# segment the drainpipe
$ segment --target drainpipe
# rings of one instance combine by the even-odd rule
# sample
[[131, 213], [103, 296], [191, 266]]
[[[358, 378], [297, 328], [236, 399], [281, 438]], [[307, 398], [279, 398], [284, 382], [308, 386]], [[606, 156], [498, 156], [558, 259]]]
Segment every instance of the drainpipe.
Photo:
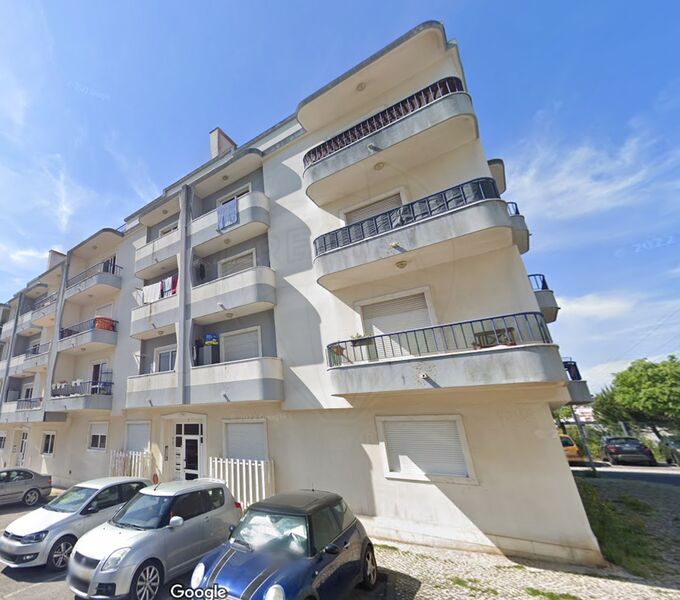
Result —
[[24, 296], [23, 292], [19, 292], [17, 296], [17, 307], [14, 316], [12, 326], [12, 332], [8, 346], [6, 364], [4, 374], [2, 391], [0, 397], [0, 409], [6, 401], [8, 390], [8, 383], [10, 364], [14, 349], [16, 335], [16, 331], [19, 315], [22, 305]]
[[46, 374], [45, 389], [43, 404], [43, 414], [44, 416], [46, 403], [51, 397], [51, 388], [53, 383], [54, 371], [56, 367], [57, 357], [57, 348], [59, 341], [59, 334], [61, 326], [64, 304], [64, 298], [70, 266], [71, 252], [67, 252], [67, 256], [62, 263], [62, 275], [56, 301], [54, 330], [48, 360], [48, 366]]
[[188, 400], [185, 388], [186, 375], [190, 358], [187, 343], [190, 333], [190, 322], [188, 326], [186, 321], [187, 305], [191, 289], [190, 266], [187, 247], [188, 231], [190, 220], [190, 210], [191, 190], [186, 184], [181, 190], [179, 199], [180, 207], [180, 252], [178, 262], [178, 271], [179, 275], [178, 286], [179, 308], [178, 312], [177, 343], [176, 367], [178, 386], [178, 404], [187, 404]]

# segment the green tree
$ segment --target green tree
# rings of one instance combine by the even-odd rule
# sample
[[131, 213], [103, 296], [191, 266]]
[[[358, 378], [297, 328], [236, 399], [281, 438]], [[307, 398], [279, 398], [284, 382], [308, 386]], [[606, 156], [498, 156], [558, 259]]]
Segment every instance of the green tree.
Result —
[[614, 389], [610, 386], [605, 386], [595, 397], [593, 403], [593, 408], [594, 414], [598, 422], [606, 426], [611, 427], [617, 426], [622, 422], [631, 421], [631, 416], [624, 409], [617, 400], [614, 394]]

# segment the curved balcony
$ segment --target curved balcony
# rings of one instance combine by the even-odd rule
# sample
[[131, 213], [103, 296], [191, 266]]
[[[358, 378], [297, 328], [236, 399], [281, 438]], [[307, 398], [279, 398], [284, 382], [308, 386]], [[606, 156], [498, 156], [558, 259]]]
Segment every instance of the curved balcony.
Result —
[[587, 404], [592, 402], [593, 398], [590, 393], [587, 381], [583, 380], [576, 362], [568, 356], [563, 359], [563, 364], [568, 380], [567, 387], [570, 400], [568, 404], [573, 405]]
[[66, 327], [60, 329], [57, 347], [57, 351], [69, 354], [74, 354], [88, 351], [92, 352], [107, 349], [116, 345], [117, 341], [117, 328], [118, 322], [109, 318], [98, 317], [86, 321]]
[[538, 305], [547, 323], [551, 323], [556, 321], [559, 309], [553, 290], [549, 286], [545, 277], [543, 274], [531, 274], [529, 277]]
[[391, 276], [399, 269], [408, 269], [412, 265], [424, 268], [451, 261], [453, 257], [458, 260], [514, 244], [514, 231], [506, 204], [500, 199], [494, 179], [481, 177], [320, 236], [314, 242], [315, 259], [313, 264], [318, 283], [330, 290], [334, 290]]
[[159, 276], [164, 272], [176, 269], [177, 261], [177, 256], [180, 251], [181, 237], [179, 229], [176, 229], [136, 249], [135, 254], [135, 275], [141, 279], [150, 279]]
[[43, 344], [33, 346], [23, 354], [13, 357], [10, 362], [9, 376], [19, 376], [23, 373], [33, 373], [46, 371], [48, 363], [51, 344], [52, 343], [48, 342]]
[[375, 393], [431, 390], [462, 387], [544, 382], [549, 381], [564, 382], [565, 374], [557, 348], [553, 343], [541, 312], [514, 314], [403, 331], [336, 342], [328, 345], [327, 356], [334, 395], [345, 396]]
[[0, 423], [26, 423], [43, 421], [43, 400], [40, 396], [35, 398], [21, 399], [14, 401], [7, 401], [3, 403], [0, 414]]
[[31, 319], [34, 325], [41, 327], [53, 326], [56, 312], [56, 305], [57, 293], [55, 292], [45, 296], [34, 303]]
[[516, 202], [508, 202], [507, 206], [513, 232], [513, 243], [517, 246], [520, 254], [528, 253], [530, 245], [529, 242], [530, 235], [524, 216], [520, 213], [519, 208]]
[[68, 300], [76, 303], [92, 302], [110, 297], [111, 293], [120, 290], [122, 284], [121, 277], [122, 268], [111, 261], [105, 261], [94, 265], [72, 277], [67, 280], [64, 295], [64, 300]]
[[34, 324], [32, 320], [32, 310], [30, 309], [18, 316], [15, 334], [27, 337], [33, 336], [39, 333], [40, 329], [36, 326]]
[[142, 340], [152, 338], [163, 333], [159, 333], [167, 328], [172, 328], [173, 333], [175, 330], [175, 326], [179, 319], [179, 300], [177, 295], [174, 294], [149, 304], [145, 304], [135, 308], [131, 311], [131, 329], [130, 333], [131, 337]]
[[376, 186], [393, 175], [390, 169], [382, 169], [387, 164], [412, 167], [450, 151], [478, 137], [477, 122], [469, 95], [463, 91], [462, 81], [455, 77], [448, 77], [432, 84], [321, 143], [305, 154], [303, 180], [307, 194], [319, 207], [367, 186]]
[[218, 211], [214, 210], [200, 216], [193, 220], [190, 226], [191, 245], [198, 256], [208, 256], [224, 248], [226, 239], [231, 246], [265, 233], [269, 228], [270, 219], [269, 206], [269, 198], [263, 193], [256, 190], [238, 198], [237, 222], [223, 229], [218, 229]]
[[128, 377], [127, 384], [126, 408], [145, 408], [174, 405], [178, 403], [178, 390], [177, 373], [173, 371], [162, 372], [138, 375]]

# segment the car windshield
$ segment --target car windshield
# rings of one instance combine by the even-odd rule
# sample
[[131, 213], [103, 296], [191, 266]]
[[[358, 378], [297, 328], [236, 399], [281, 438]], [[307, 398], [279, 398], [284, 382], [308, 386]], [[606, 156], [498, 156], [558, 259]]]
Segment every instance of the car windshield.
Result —
[[282, 551], [288, 551], [301, 555], [308, 553], [308, 537], [307, 519], [303, 516], [295, 516], [265, 512], [256, 510], [249, 510], [244, 516], [230, 538], [233, 543], [241, 543], [254, 550], [268, 549]]
[[78, 511], [97, 491], [93, 488], [74, 486], [65, 491], [65, 492], [47, 504], [44, 508], [51, 511], [71, 513]]
[[131, 500], [112, 518], [111, 522], [117, 526], [125, 528], [142, 529], [157, 529], [164, 521], [173, 497], [139, 493]]
[[616, 438], [611, 438], [609, 441], [610, 444], [640, 444], [639, 440], [629, 437], [618, 437]]
[[566, 436], [561, 436], [561, 442], [563, 447], [570, 447], [574, 446], [574, 443], [570, 437]]

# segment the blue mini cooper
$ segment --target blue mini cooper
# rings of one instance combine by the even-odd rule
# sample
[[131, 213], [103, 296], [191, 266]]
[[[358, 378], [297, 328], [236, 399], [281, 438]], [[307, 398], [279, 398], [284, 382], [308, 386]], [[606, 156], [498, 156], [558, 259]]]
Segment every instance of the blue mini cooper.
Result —
[[225, 544], [204, 557], [196, 567], [191, 578], [191, 586], [196, 589], [226, 588], [229, 600], [334, 600], [344, 598], [356, 585], [370, 590], [376, 585], [377, 568], [372, 544], [363, 527], [340, 496], [334, 493], [310, 490], [280, 494], [251, 505]]

